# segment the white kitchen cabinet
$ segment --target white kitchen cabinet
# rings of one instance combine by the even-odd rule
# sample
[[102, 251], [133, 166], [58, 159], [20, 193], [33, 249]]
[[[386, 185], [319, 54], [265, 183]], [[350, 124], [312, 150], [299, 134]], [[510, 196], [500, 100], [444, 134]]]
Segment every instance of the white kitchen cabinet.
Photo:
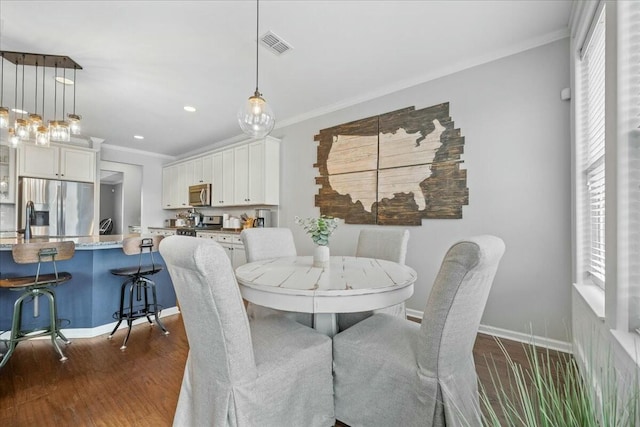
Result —
[[15, 176], [15, 171], [16, 161], [15, 150], [9, 146], [0, 144], [0, 203], [6, 203], [11, 204], [15, 203], [15, 191], [16, 187]]
[[279, 141], [269, 137], [267, 138], [244, 145], [235, 148], [234, 174], [235, 184], [234, 201], [236, 205], [279, 205]]
[[234, 177], [233, 173], [234, 169], [234, 149], [228, 149], [212, 154], [213, 172], [212, 206], [228, 206], [234, 204]]
[[188, 202], [187, 167], [187, 163], [182, 163], [164, 167], [162, 176], [163, 182], [162, 205], [163, 209], [181, 209], [189, 207]]
[[148, 233], [151, 235], [157, 235], [168, 236], [175, 235], [176, 233], [175, 229], [155, 228], [148, 228]]
[[212, 239], [218, 242], [223, 248], [231, 261], [234, 270], [241, 265], [246, 264], [246, 253], [241, 238], [237, 235], [226, 233], [219, 233], [208, 231], [197, 231], [197, 238], [201, 238]]
[[209, 184], [213, 183], [213, 154], [202, 157], [202, 183], [209, 183]]
[[269, 137], [260, 140], [240, 143], [228, 148], [218, 150], [199, 157], [189, 159], [163, 168], [163, 208], [170, 209], [188, 208], [188, 186], [204, 183], [212, 183], [211, 207], [254, 205], [279, 205], [279, 148], [279, 140]]
[[173, 179], [171, 183], [171, 194], [172, 206], [175, 208], [186, 208], [190, 207], [188, 201], [188, 188], [189, 184], [187, 182], [188, 177], [187, 172], [187, 163], [180, 163], [174, 166]]
[[172, 187], [171, 183], [173, 178], [173, 167], [164, 167], [162, 173], [162, 183], [163, 187], [162, 194], [162, 206], [164, 209], [168, 209], [172, 208]]
[[30, 177], [88, 182], [95, 182], [96, 174], [96, 153], [91, 150], [53, 145], [49, 147], [44, 147], [28, 144], [24, 144], [19, 147], [18, 175]]
[[234, 205], [244, 205], [251, 204], [248, 192], [249, 166], [249, 145], [242, 145], [234, 149]]

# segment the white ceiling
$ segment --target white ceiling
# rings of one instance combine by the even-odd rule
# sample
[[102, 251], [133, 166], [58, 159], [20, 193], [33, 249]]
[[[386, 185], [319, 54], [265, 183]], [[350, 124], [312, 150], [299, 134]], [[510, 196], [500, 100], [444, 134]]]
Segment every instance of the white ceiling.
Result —
[[[68, 55], [84, 68], [77, 75], [77, 112], [83, 116], [83, 135], [104, 139], [107, 144], [177, 156], [217, 142], [242, 139], [236, 120], [237, 109], [255, 90], [255, 2], [247, 0], [223, 1], [60, 1], [0, 0], [0, 50]], [[378, 96], [566, 36], [572, 1], [557, 0], [441, 1], [410, 1], [264, 0], [260, 2], [260, 35], [270, 30], [293, 46], [293, 50], [279, 57], [260, 47], [260, 90], [272, 106], [277, 118], [277, 127]], [[5, 61], [4, 104], [13, 108], [15, 67]], [[35, 75], [26, 67], [25, 110], [33, 110]], [[187, 113], [182, 109], [186, 104], [198, 108], [196, 113]], [[67, 92], [67, 111], [71, 108], [72, 93]], [[132, 138], [135, 133], [146, 137], [141, 142]], [[52, 119], [53, 110], [44, 117]], [[52, 96], [45, 102], [52, 105]]]

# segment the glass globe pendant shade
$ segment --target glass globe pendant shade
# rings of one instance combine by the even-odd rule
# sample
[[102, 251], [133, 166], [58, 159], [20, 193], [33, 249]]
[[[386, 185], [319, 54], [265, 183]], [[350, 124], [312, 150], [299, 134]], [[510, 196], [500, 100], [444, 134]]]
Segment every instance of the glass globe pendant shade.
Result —
[[27, 120], [23, 119], [19, 118], [21, 119], [16, 119], [15, 124], [15, 134], [22, 140], [27, 140], [29, 137], [29, 124]]
[[45, 126], [42, 125], [38, 127], [36, 135], [35, 144], [39, 146], [49, 147], [50, 143], [49, 129]]
[[275, 116], [269, 104], [262, 97], [260, 93], [256, 90], [253, 96], [249, 98], [239, 110], [237, 114], [238, 123], [244, 133], [255, 138], [261, 138], [267, 135], [273, 130], [275, 123]]
[[69, 123], [70, 127], [71, 134], [75, 135], [79, 135], [81, 132], [81, 116], [74, 114], [68, 114]]
[[9, 109], [5, 107], [0, 107], [0, 128], [5, 129], [3, 128], [8, 128], [9, 124]]

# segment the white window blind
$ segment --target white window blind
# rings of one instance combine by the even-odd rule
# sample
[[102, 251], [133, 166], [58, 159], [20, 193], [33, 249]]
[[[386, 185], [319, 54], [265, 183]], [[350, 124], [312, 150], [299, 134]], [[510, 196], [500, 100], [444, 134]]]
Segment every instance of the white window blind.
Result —
[[588, 225], [589, 235], [585, 237], [588, 249], [585, 262], [586, 271], [591, 277], [594, 282], [603, 287], [605, 283], [605, 165], [604, 161], [605, 145], [605, 7], [596, 16], [588, 37], [581, 51], [581, 73], [582, 103], [581, 107], [582, 139], [580, 143], [582, 147], [582, 168], [584, 175], [586, 203], [585, 210], [585, 220]]

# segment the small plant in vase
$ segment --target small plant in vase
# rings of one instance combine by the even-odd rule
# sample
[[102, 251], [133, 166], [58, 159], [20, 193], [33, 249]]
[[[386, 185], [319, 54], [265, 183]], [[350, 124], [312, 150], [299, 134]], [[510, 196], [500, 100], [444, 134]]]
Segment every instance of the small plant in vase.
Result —
[[338, 219], [324, 215], [319, 216], [321, 217], [313, 218], [308, 218], [302, 219], [296, 216], [295, 219], [295, 223], [303, 227], [303, 228], [311, 237], [316, 246], [314, 253], [314, 267], [320, 267], [324, 268], [329, 266], [329, 260], [330, 254], [328, 245], [329, 243], [329, 238], [338, 225]]

